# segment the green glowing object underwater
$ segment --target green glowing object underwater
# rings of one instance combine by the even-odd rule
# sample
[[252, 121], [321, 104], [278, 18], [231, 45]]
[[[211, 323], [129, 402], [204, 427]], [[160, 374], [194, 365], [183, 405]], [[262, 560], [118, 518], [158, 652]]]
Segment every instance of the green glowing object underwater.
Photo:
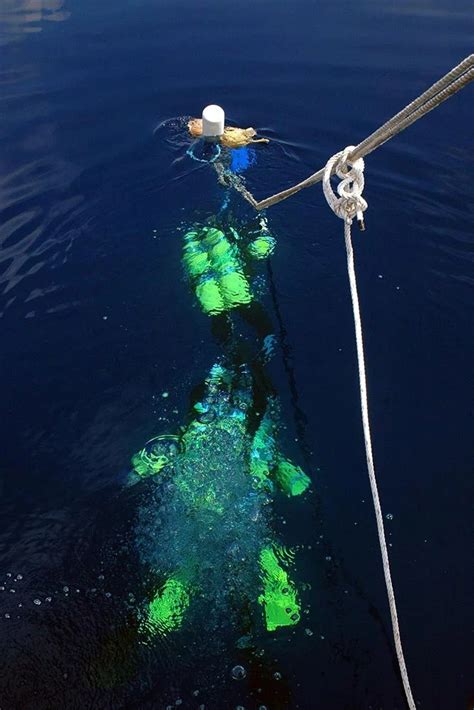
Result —
[[287, 573], [281, 565], [276, 555], [274, 547], [267, 547], [262, 550], [260, 557], [260, 564], [263, 574], [264, 588], [258, 599], [259, 603], [264, 607], [266, 627], [268, 631], [273, 631], [280, 627], [296, 624], [300, 618], [300, 606], [295, 587], [289, 579]]
[[[302, 494], [311, 486], [309, 477], [279, 451], [277, 439], [279, 425], [278, 406], [275, 397], [267, 397], [263, 412], [258, 413], [253, 398], [253, 379], [246, 365], [229, 368], [218, 362], [210, 369], [202, 399], [194, 404], [192, 419], [177, 435], [163, 435], [152, 438], [132, 459], [131, 483], [146, 478], [168, 492], [166, 502], [161, 506], [160, 496], [151, 496], [142, 527], [142, 558], [163, 580], [145, 609], [140, 628], [143, 633], [165, 635], [181, 627], [193, 602], [206, 599], [209, 611], [217, 605], [226, 612], [239, 614], [250, 606], [261, 616], [268, 632], [295, 625], [300, 620], [301, 608], [297, 589], [288, 573], [293, 554], [279, 545], [269, 523], [268, 505], [279, 491], [290, 498]], [[247, 231], [244, 239], [232, 226], [223, 230], [207, 225], [197, 225], [185, 234], [182, 259], [186, 273], [204, 314], [216, 316], [250, 304], [254, 298], [246, 268], [249, 260], [263, 260], [272, 255], [276, 243], [262, 218], [259, 230]]]
[[157, 474], [169, 463], [174, 451], [170, 446], [170, 442], [179, 442], [179, 437], [175, 435], [162, 435], [153, 438], [138, 452], [133, 456], [131, 461], [134, 472], [140, 477], [143, 478]]
[[259, 237], [249, 244], [248, 248], [248, 252], [251, 257], [257, 259], [265, 259], [272, 255], [276, 244], [275, 240], [270, 234], [264, 234]]
[[[183, 261], [186, 272], [193, 285], [202, 309], [207, 315], [216, 315], [251, 303], [253, 296], [249, 282], [244, 270], [244, 261], [237, 244], [240, 237], [234, 229], [230, 229], [231, 240], [222, 231], [212, 227], [201, 226], [187, 232], [184, 238]], [[247, 251], [252, 258], [261, 259], [268, 257], [274, 249], [275, 240], [269, 235], [262, 235], [250, 244]]]
[[[271, 398], [256, 430], [252, 435], [249, 429], [249, 411], [253, 407], [251, 374], [234, 372], [216, 363], [207, 377], [205, 397], [194, 405], [195, 416], [179, 436], [161, 436], [153, 439], [131, 459], [134, 471], [140, 478], [151, 477], [157, 481], [168, 480], [172, 482], [176, 498], [188, 524], [197, 523], [197, 534], [213, 528], [224, 535], [228, 518], [234, 516], [240, 531], [252, 526], [251, 520], [239, 520], [239, 495], [243, 499], [244, 512], [252, 502], [255, 519], [260, 515], [259, 510], [268, 503], [278, 487], [286, 496], [298, 496], [308, 489], [311, 480], [302, 470], [280, 454], [277, 446], [278, 408], [275, 400]], [[256, 571], [254, 587], [246, 591], [263, 611], [266, 630], [271, 631], [298, 623], [300, 616], [300, 605], [296, 588], [285, 569], [288, 562], [268, 528], [258, 528], [263, 533], [254, 551], [250, 551]], [[193, 598], [202, 596], [200, 569], [207, 564], [205, 543], [192, 548], [189, 542], [184, 542], [178, 556], [180, 564], [167, 578], [149, 604], [141, 627], [144, 632], [165, 634], [181, 626]], [[187, 536], [178, 520], [172, 538], [181, 535], [187, 540], [196, 538], [195, 529]], [[231, 528], [230, 535], [234, 540], [240, 533]], [[236, 483], [237, 470], [242, 478]]]
[[146, 625], [151, 631], [165, 633], [177, 628], [181, 625], [185, 611], [189, 605], [190, 600], [189, 593], [185, 584], [178, 579], [170, 578], [166, 582], [161, 592], [157, 594], [149, 605]]
[[297, 496], [303, 493], [310, 485], [310, 479], [299, 466], [297, 466], [290, 461], [278, 455], [276, 463], [275, 476], [282, 490], [289, 496]]

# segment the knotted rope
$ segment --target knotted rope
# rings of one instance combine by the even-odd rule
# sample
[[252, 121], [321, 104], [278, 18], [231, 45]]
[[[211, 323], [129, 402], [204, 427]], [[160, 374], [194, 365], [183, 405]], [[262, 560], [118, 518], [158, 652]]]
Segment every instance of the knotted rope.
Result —
[[[471, 54], [395, 115], [352, 149], [354, 153], [350, 156], [353, 162], [368, 154], [424, 116], [474, 80], [474, 54]], [[295, 185], [262, 200], [258, 201], [245, 187], [242, 177], [235, 176], [231, 184], [256, 210], [261, 211], [288, 198], [303, 189], [313, 185], [322, 180], [325, 168], [322, 168], [304, 180]], [[224, 169], [216, 162], [215, 166], [218, 171], [219, 178], [222, 182]]]
[[[351, 226], [354, 216], [363, 230], [363, 213], [368, 206], [362, 194], [365, 185], [364, 174], [364, 162], [362, 158], [351, 162], [349, 158], [350, 153], [354, 150], [354, 146], [348, 146], [342, 151], [334, 155], [325, 166], [323, 181], [323, 191], [327, 201], [333, 212]], [[329, 179], [334, 172], [341, 180], [337, 187], [338, 198], [334, 193]]]
[[[358, 364], [361, 408], [367, 465], [374, 507], [391, 619], [395, 648], [407, 702], [410, 710], [416, 710], [407, 671], [400, 634], [397, 610], [384, 527], [383, 518], [374, 465], [370, 428], [362, 327], [351, 236], [351, 226], [355, 217], [364, 230], [363, 213], [368, 206], [362, 195], [364, 184], [364, 162], [362, 158], [352, 161], [349, 157], [355, 146], [349, 146], [335, 155], [325, 165], [323, 179], [323, 191], [327, 201], [333, 212], [344, 221], [344, 233], [355, 330]], [[337, 188], [338, 197], [334, 192], [330, 180], [334, 172], [341, 180]]]

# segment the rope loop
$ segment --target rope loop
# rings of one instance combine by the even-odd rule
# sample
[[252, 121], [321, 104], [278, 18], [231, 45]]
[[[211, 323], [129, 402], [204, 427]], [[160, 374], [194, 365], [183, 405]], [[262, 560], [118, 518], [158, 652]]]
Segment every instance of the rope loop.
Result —
[[215, 149], [213, 154], [208, 157], [206, 156], [203, 158], [196, 156], [195, 151], [196, 146], [200, 146], [202, 151], [204, 147], [208, 147], [200, 141], [196, 141], [187, 149], [186, 154], [190, 157], [197, 162], [202, 163], [206, 163], [211, 164], [216, 162], [221, 155], [222, 150], [220, 144], [216, 143], [211, 145], [214, 150]]
[[[323, 191], [327, 201], [333, 212], [340, 218], [350, 225], [356, 216], [360, 224], [363, 224], [362, 215], [369, 205], [362, 196], [365, 183], [364, 176], [364, 160], [360, 158], [351, 162], [349, 156], [356, 146], [347, 146], [344, 150], [337, 153], [329, 159], [324, 169], [323, 180]], [[331, 176], [335, 173], [340, 179], [336, 195], [331, 184]]]

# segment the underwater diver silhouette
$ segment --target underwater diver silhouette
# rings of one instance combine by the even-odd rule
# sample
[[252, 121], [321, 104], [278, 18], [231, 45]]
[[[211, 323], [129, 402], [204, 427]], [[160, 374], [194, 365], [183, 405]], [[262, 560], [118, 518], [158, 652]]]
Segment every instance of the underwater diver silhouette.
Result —
[[[269, 256], [276, 244], [265, 222], [251, 223], [238, 231], [234, 226], [216, 227], [217, 219], [213, 217], [207, 225], [194, 225], [184, 236], [183, 265], [201, 308], [213, 320], [212, 330], [225, 350], [223, 357], [213, 365], [203, 384], [195, 394], [190, 422], [177, 434], [156, 436], [132, 459], [134, 479], [153, 477], [159, 490], [167, 489], [166, 502], [146, 511], [137, 530], [138, 538], [159, 523], [160, 537], [142, 556], [163, 580], [145, 611], [142, 623], [144, 633], [167, 633], [180, 627], [193, 602], [204, 598], [213, 612], [240, 615], [241, 620], [258, 609], [268, 631], [298, 623], [300, 616], [299, 594], [286, 569], [294, 556], [278, 542], [271, 528], [269, 505], [278, 491], [288, 496], [298, 496], [309, 488], [310, 478], [280, 452], [278, 443], [279, 411], [277, 399], [265, 366], [269, 351], [264, 347], [272, 333], [272, 322], [254, 296], [249, 263]], [[234, 314], [238, 312], [256, 332], [257, 352], [251, 353], [239, 335]]]
[[[258, 267], [272, 255], [276, 242], [263, 215], [241, 222], [230, 213], [230, 190], [225, 192], [221, 210], [203, 222], [190, 225], [183, 237], [183, 268], [200, 309], [211, 320], [211, 331], [223, 353], [192, 393], [190, 416], [178, 431], [158, 434], [133, 456], [130, 483], [142, 482], [144, 491], [134, 535], [140, 559], [149, 571], [151, 582], [148, 599], [139, 611], [138, 626], [144, 645], [186, 628], [198, 628], [204, 618], [207, 630], [221, 633], [224, 625], [241, 634], [237, 648], [250, 648], [253, 634], [296, 626], [301, 617], [300, 595], [290, 572], [295, 552], [281, 543], [272, 526], [272, 504], [279, 495], [291, 497], [303, 494], [310, 487], [310, 478], [281, 452], [279, 441], [280, 415], [278, 400], [266, 366], [275, 346], [274, 324], [258, 299], [264, 280]], [[220, 159], [225, 168], [239, 174], [254, 161], [252, 149], [224, 150]], [[245, 338], [241, 325], [253, 333]]]

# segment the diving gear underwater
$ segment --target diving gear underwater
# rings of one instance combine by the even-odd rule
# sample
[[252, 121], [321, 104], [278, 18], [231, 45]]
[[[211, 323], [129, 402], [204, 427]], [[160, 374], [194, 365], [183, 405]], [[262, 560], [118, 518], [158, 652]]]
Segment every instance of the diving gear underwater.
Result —
[[214, 228], [202, 227], [188, 232], [184, 238], [183, 262], [190, 278], [194, 282], [195, 292], [204, 313], [211, 315], [215, 315], [249, 303], [253, 298], [248, 280], [244, 273], [241, 259], [235, 244], [232, 244], [222, 231]]
[[[180, 630], [202, 617], [207, 629], [220, 629], [222, 619], [234, 629], [242, 627], [242, 621], [252, 619], [252, 628], [273, 632], [297, 625], [302, 615], [298, 584], [292, 579], [294, 551], [283, 546], [273, 522], [273, 503], [302, 495], [310, 489], [310, 477], [280, 450], [280, 407], [265, 367], [273, 351], [273, 324], [259, 300], [264, 280], [258, 273], [259, 266], [274, 253], [276, 241], [264, 216], [239, 224], [229, 214], [228, 192], [218, 215], [192, 224], [184, 230], [181, 264], [202, 312], [211, 318], [213, 333], [225, 347], [224, 353], [211, 368], [192, 406], [187, 423], [171, 434], [161, 434], [151, 439], [133, 457], [129, 484], [139, 484], [145, 493], [134, 534], [140, 559], [150, 573], [150, 590], [140, 614], [139, 629], [144, 643]], [[241, 147], [229, 150], [222, 135], [220, 142], [202, 143], [209, 148], [207, 161], [223, 160], [228, 170], [241, 173], [255, 162], [254, 150], [247, 145], [256, 133], [251, 129], [241, 134]], [[241, 338], [231, 316], [237, 311], [254, 333], [253, 343]]]
[[182, 622], [185, 611], [189, 605], [189, 594], [185, 584], [179, 580], [174, 578], [169, 578], [165, 583], [162, 590], [154, 598], [149, 605], [147, 618], [145, 623], [147, 628], [153, 631], [158, 631], [164, 634], [180, 626]]
[[[150, 442], [173, 442], [173, 455], [163, 464], [161, 447], [156, 451], [146, 447], [131, 459], [137, 477], [145, 477], [157, 487], [172, 487], [172, 499], [166, 504], [182, 516], [179, 522], [175, 514], [168, 516], [172, 528], [163, 535], [162, 550], [152, 552], [152, 568], [165, 579], [146, 608], [140, 627], [143, 633], [164, 635], [181, 627], [190, 607], [202, 597], [226, 594], [222, 589], [223, 580], [232, 588], [232, 606], [250, 605], [262, 615], [267, 632], [297, 624], [300, 618], [299, 595], [287, 568], [288, 555], [278, 554], [281, 547], [271, 528], [269, 505], [280, 490], [286, 496], [299, 496], [310, 487], [310, 478], [278, 451], [278, 405], [272, 398], [255, 431], [251, 425], [254, 403], [252, 399], [252, 375], [246, 367], [231, 369], [217, 362], [206, 377], [204, 395], [193, 407], [194, 416], [178, 437], [157, 437]], [[220, 565], [221, 573], [210, 583], [208, 565], [214, 554], [216, 559], [212, 566]], [[172, 540], [173, 554], [165, 554], [166, 540]], [[156, 514], [162, 522], [167, 514], [157, 510]], [[281, 475], [282, 461], [286, 464], [285, 475]], [[236, 593], [236, 579], [242, 594]], [[246, 553], [240, 552], [245, 543]]]
[[160, 472], [170, 461], [177, 452], [177, 441], [179, 444], [179, 437], [175, 435], [163, 435], [155, 437], [146, 443], [144, 447], [132, 457], [132, 464], [133, 470], [137, 476], [142, 478], [153, 475]]
[[235, 228], [229, 228], [226, 235], [221, 229], [198, 224], [184, 235], [183, 262], [187, 276], [193, 285], [196, 296], [204, 313], [213, 316], [251, 303], [254, 298], [251, 285], [245, 271], [245, 263], [248, 258], [259, 260], [267, 258], [273, 253], [276, 242], [267, 230], [262, 229], [261, 233], [242, 249], [240, 245], [242, 238]]

